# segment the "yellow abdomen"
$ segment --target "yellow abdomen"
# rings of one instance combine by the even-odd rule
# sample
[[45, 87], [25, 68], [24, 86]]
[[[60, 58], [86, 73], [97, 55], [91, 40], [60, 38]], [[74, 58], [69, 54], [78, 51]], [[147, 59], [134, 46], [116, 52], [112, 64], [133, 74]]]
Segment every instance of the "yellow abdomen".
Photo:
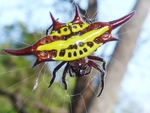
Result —
[[80, 36], [77, 35], [73, 36], [72, 36], [66, 40], [60, 40], [56, 41], [46, 44], [42, 45], [37, 48], [38, 51], [51, 51], [56, 50], [57, 52], [56, 56], [52, 58], [53, 60], [70, 61], [71, 61], [85, 57], [93, 53], [96, 49], [100, 47], [103, 43], [98, 43], [94, 42], [94, 38], [95, 39], [103, 34], [107, 31], [109, 30], [108, 26], [104, 27], [103, 27], [99, 29], [93, 30], [90, 31]]

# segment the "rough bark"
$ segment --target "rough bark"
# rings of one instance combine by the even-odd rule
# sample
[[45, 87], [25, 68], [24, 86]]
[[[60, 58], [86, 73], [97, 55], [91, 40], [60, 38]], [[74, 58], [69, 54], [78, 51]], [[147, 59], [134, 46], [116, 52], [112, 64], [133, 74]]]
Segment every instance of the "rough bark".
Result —
[[107, 70], [106, 81], [104, 90], [102, 94], [99, 98], [95, 97], [95, 99], [88, 113], [110, 113], [113, 111], [113, 107], [116, 101], [117, 96], [120, 88], [121, 81], [123, 78], [124, 74], [126, 71], [128, 63], [130, 60], [132, 56], [133, 52], [135, 48], [136, 42], [138, 38], [141, 28], [149, 10], [150, 6], [150, 0], [139, 0], [136, 5], [134, 9], [136, 11], [136, 15], [133, 17], [131, 21], [126, 24], [119, 30], [119, 34], [124, 32], [126, 33], [122, 34], [120, 38], [121, 38], [116, 47], [111, 60], [107, 68]]

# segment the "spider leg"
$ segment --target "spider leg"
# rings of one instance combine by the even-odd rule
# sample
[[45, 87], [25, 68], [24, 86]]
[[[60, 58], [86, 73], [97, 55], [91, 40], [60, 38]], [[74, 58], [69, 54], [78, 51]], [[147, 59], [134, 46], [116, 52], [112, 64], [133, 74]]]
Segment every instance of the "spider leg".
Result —
[[104, 82], [105, 70], [102, 69], [99, 65], [94, 62], [90, 60], [88, 62], [89, 65], [101, 72], [102, 76], [101, 74], [101, 87], [102, 87], [98, 96], [98, 98], [101, 94], [104, 88]]
[[50, 25], [50, 27], [48, 27], [46, 31], [46, 35], [48, 35], [49, 30], [50, 30], [53, 25], [54, 24]]
[[51, 87], [51, 86], [53, 83], [55, 79], [56, 75], [56, 72], [67, 62], [61, 62], [55, 69], [54, 67], [53, 76], [48, 87], [48, 88]]
[[101, 58], [96, 56], [88, 56], [88, 59], [95, 60], [99, 61], [103, 63], [103, 69], [106, 70], [106, 61], [105, 63], [104, 59]]
[[67, 90], [66, 75], [69, 67], [69, 64], [68, 62], [64, 69], [62, 79], [63, 84], [64, 82], [65, 90]]
[[71, 71], [71, 67], [69, 65], [69, 73], [70, 77], [74, 77], [73, 73]]

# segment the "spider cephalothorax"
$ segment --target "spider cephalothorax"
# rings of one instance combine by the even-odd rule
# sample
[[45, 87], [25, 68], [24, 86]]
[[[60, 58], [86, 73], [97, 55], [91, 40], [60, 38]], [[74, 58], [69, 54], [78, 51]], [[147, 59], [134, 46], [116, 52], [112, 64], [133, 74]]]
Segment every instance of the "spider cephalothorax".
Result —
[[[73, 21], [66, 23], [61, 23], [54, 19], [54, 18], [50, 12], [50, 16], [51, 18], [53, 23], [52, 24], [46, 31], [46, 35], [34, 44], [31, 46], [18, 50], [4, 49], [4, 51], [10, 54], [15, 55], [21, 56], [24, 55], [33, 55], [37, 57], [37, 60], [33, 66], [35, 66], [42, 62], [49, 61], [63, 61], [54, 69], [53, 74], [53, 76], [51, 81], [49, 87], [53, 84], [54, 81], [56, 76], [56, 73], [65, 63], [66, 65], [63, 72], [62, 80], [65, 86], [65, 90], [66, 88], [67, 90], [66, 75], [69, 71], [71, 77], [75, 76], [80, 77], [86, 75], [90, 73], [92, 68], [94, 68], [101, 72], [101, 90], [98, 96], [102, 93], [104, 86], [105, 65], [106, 65], [105, 61], [102, 58], [90, 55], [105, 43], [111, 41], [118, 40], [111, 35], [112, 30], [126, 22], [134, 15], [134, 12], [131, 13], [121, 18], [114, 21], [106, 22], [94, 22], [90, 24], [88, 23], [83, 22], [81, 18], [77, 6], [76, 9], [76, 13], [74, 18]], [[101, 66], [96, 63], [97, 61], [102, 62], [102, 66]]]

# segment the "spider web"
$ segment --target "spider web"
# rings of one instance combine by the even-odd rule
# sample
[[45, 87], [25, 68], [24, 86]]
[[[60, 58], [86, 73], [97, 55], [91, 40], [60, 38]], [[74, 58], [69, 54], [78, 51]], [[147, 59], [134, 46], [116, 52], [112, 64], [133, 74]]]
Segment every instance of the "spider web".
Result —
[[[0, 76], [0, 84], [1, 82], [0, 91], [0, 103], [2, 107], [0, 108], [0, 112], [8, 113], [23, 112], [42, 113], [40, 112], [47, 113], [68, 113], [68, 106], [71, 113], [75, 112], [72, 111], [74, 106], [72, 106], [74, 102], [81, 101], [77, 104], [80, 104], [81, 108], [84, 108], [85, 113], [89, 113], [89, 106], [86, 106], [86, 102], [84, 97], [84, 93], [89, 89], [93, 92], [94, 96], [96, 97], [98, 93], [97, 88], [100, 81], [100, 75], [93, 69], [92, 74], [88, 75], [90, 78], [86, 84], [88, 84], [78, 92], [80, 93], [72, 94], [77, 78], [72, 78], [68, 76], [66, 80], [68, 83], [68, 91], [64, 90], [64, 87], [61, 81], [61, 77], [63, 68], [57, 72], [57, 76], [55, 81], [51, 88], [47, 88], [51, 79], [51, 74], [54, 68], [60, 62], [48, 62], [40, 65], [34, 68], [31, 66], [34, 62], [35, 59], [32, 57], [19, 57], [13, 56], [3, 53], [0, 54], [0, 59], [6, 58], [5, 61], [1, 61]], [[121, 112], [125, 113], [124, 110], [130, 113], [134, 113], [139, 111], [143, 112], [150, 111], [147, 105], [147, 101], [145, 102], [146, 97], [150, 94], [146, 88], [149, 84], [148, 80], [148, 72], [144, 70], [150, 66], [148, 62], [141, 62], [137, 57], [144, 48], [148, 48], [150, 42], [147, 38], [141, 39], [141, 37], [137, 43], [137, 46], [133, 54], [132, 59], [133, 59], [129, 64], [128, 68], [131, 68], [126, 74], [122, 84], [122, 89], [119, 97], [115, 97], [119, 104], [116, 104], [114, 112], [117, 113]], [[11, 26], [15, 29], [8, 34], [2, 34], [1, 37], [7, 37], [8, 43], [19, 44], [17, 43], [23, 44], [23, 47], [34, 44], [28, 41], [24, 40], [19, 37], [21, 32], [20, 27]], [[95, 54], [103, 57], [108, 62], [111, 57], [111, 53], [109, 48], [114, 48], [114, 41], [113, 44], [110, 43], [104, 46], [97, 50]], [[35, 33], [31, 32], [32, 39], [35, 42], [41, 37], [45, 36], [45, 31], [41, 31], [40, 36]], [[63, 21], [65, 22], [70, 21], [73, 15], [66, 17], [63, 13], [56, 16], [57, 17], [64, 17], [66, 18], [59, 18], [59, 21]], [[74, 14], [74, 10], [71, 10], [73, 5], [72, 3], [68, 9], [64, 9], [67, 13], [66, 15]], [[57, 11], [63, 12], [63, 9], [59, 7], [66, 6], [58, 4]], [[30, 32], [35, 28], [29, 28], [29, 24], [26, 24], [26, 28], [28, 28]], [[97, 10], [90, 20], [94, 20], [93, 19], [98, 12]], [[6, 60], [10, 60], [9, 64], [5, 65]], [[35, 2], [33, 1], [26, 4], [27, 5], [33, 4]], [[125, 105], [130, 102], [131, 102], [133, 106]], [[129, 29], [134, 32], [138, 28]], [[123, 34], [130, 31], [124, 31], [124, 32], [118, 35], [118, 36]], [[146, 59], [150, 53], [147, 53], [147, 56], [142, 55]], [[10, 47], [9, 45], [4, 45], [6, 46], [0, 49]], [[75, 100], [70, 100], [74, 97], [79, 97]], [[43, 17], [48, 14], [49, 8], [45, 14]], [[139, 102], [145, 103], [142, 105], [136, 103]], [[33, 27], [33, 23], [34, 19], [30, 22]], [[16, 63], [16, 62], [22, 59], [22, 62]], [[124, 69], [124, 67], [121, 63], [121, 69]], [[133, 86], [133, 88], [128, 89], [132, 84]], [[143, 97], [143, 94], [145, 99], [141, 99], [140, 96]], [[144, 80], [144, 84], [141, 83], [141, 80]], [[140, 65], [144, 66], [141, 69]], [[44, 18], [41, 23], [45, 21]], [[133, 85], [135, 81], [136, 86]], [[143, 89], [139, 91], [140, 87]], [[15, 110], [17, 106], [18, 111]], [[115, 58], [114, 60], [119, 63]], [[29, 10], [35, 10], [34, 8]], [[27, 62], [23, 62], [24, 59]], [[124, 98], [127, 98], [126, 102]], [[47, 3], [49, 1], [44, 1]], [[149, 29], [145, 27], [144, 29]], [[132, 75], [137, 75], [136, 77]], [[45, 29], [44, 27], [40, 28]], [[55, 4], [58, 2], [59, 4], [59, 0]], [[3, 67], [7, 66], [7, 68]], [[135, 87], [139, 87], [138, 89]], [[140, 85], [136, 84], [139, 83]], [[129, 90], [135, 90], [133, 91]]]

